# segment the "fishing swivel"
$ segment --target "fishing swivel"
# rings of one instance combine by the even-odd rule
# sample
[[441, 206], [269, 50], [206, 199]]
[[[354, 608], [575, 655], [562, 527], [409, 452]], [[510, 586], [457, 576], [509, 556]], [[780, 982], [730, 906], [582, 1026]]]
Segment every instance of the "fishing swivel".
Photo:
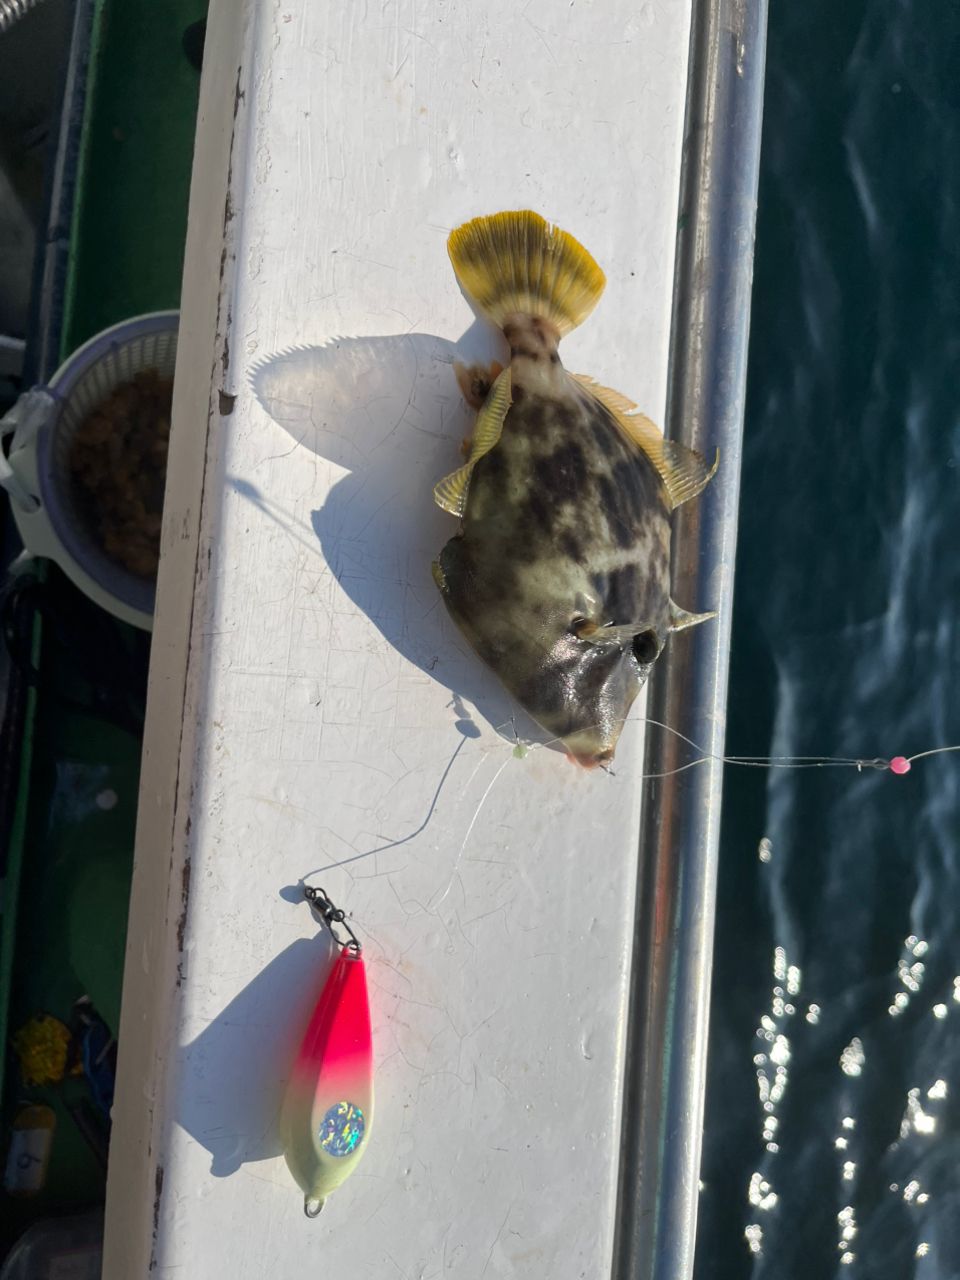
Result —
[[[356, 956], [362, 953], [362, 945], [347, 920], [345, 911], [334, 904], [320, 887], [304, 886], [304, 897], [325, 923], [338, 946], [352, 951]], [[346, 940], [337, 934], [337, 926], [341, 927], [349, 936]]]

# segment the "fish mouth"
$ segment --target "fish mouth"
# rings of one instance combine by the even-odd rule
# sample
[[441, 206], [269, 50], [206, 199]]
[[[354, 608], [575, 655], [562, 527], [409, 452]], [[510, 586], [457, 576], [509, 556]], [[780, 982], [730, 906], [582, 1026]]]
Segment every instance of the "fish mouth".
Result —
[[597, 731], [599, 725], [592, 728], [568, 733], [563, 740], [563, 747], [568, 758], [572, 763], [585, 770], [591, 771], [598, 768], [608, 769], [614, 758], [619, 733], [611, 726], [603, 726], [601, 731]]
[[614, 751], [610, 748], [590, 753], [578, 753], [568, 750], [567, 759], [575, 765], [589, 772], [596, 768], [608, 768], [614, 758]]

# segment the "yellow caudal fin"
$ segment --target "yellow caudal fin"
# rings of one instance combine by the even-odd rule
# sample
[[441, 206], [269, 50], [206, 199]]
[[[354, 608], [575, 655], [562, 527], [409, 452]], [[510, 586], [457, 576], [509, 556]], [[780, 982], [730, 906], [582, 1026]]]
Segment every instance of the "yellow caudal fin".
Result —
[[518, 211], [476, 218], [451, 232], [447, 248], [458, 280], [465, 293], [484, 317], [501, 327], [506, 317], [517, 314], [544, 318], [563, 336], [582, 323], [596, 305], [605, 285], [605, 274], [579, 242], [532, 211]]

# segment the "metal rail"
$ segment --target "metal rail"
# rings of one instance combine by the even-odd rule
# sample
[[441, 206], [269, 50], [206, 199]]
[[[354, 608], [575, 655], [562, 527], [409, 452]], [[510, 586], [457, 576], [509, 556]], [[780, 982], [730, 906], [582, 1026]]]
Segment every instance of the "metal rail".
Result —
[[[764, 71], [767, 0], [694, 0], [672, 329], [667, 434], [709, 455], [720, 447], [720, 470], [701, 499], [679, 510], [674, 531], [673, 596], [688, 609], [719, 608], [719, 620], [673, 639], [669, 660], [652, 683], [647, 714], [692, 739], [713, 757], [723, 752]], [[668, 775], [645, 784], [626, 1065], [614, 1280], [687, 1280], [693, 1271], [701, 1145], [723, 765], [714, 759], [680, 773], [672, 772], [691, 759], [691, 749], [675, 735], [650, 725], [645, 756], [646, 773]]]

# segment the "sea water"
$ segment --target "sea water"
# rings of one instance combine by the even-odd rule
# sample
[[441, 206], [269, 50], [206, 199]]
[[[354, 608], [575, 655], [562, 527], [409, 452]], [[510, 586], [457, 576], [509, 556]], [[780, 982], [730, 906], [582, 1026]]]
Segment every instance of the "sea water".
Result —
[[[960, 742], [960, 6], [956, 0], [828, 0], [791, 4], [771, 3], [727, 747], [731, 753], [887, 757]], [[726, 771], [696, 1280], [856, 1280], [949, 1280], [960, 1275], [960, 765], [959, 753], [916, 762], [908, 776], [840, 769]]]

